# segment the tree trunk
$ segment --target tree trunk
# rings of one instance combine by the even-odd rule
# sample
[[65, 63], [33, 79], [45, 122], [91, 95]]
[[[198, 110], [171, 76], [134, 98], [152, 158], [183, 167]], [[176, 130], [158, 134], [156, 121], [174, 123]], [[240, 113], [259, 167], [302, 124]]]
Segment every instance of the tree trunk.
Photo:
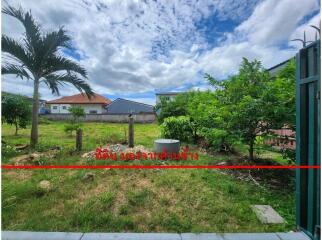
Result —
[[133, 122], [134, 122], [133, 116], [130, 116], [129, 119], [129, 128], [128, 143], [130, 148], [133, 148], [134, 146], [134, 128], [133, 124], [134, 126]]
[[32, 122], [31, 135], [30, 144], [32, 148], [34, 148], [38, 142], [38, 118], [39, 100], [39, 78], [35, 78], [34, 81], [34, 89], [33, 98], [32, 117]]
[[254, 139], [252, 139], [251, 141], [250, 139], [249, 148], [249, 160], [251, 163], [254, 159]]
[[15, 136], [19, 135], [18, 134], [18, 124], [19, 123], [15, 122]]

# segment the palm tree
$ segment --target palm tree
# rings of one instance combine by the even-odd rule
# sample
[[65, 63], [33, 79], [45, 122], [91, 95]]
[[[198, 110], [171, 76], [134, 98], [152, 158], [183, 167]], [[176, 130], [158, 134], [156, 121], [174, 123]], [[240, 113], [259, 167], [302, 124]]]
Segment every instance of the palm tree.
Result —
[[59, 86], [67, 84], [71, 84], [77, 88], [81, 93], [85, 93], [89, 97], [93, 96], [93, 92], [91, 88], [85, 81], [87, 74], [86, 70], [76, 62], [62, 56], [61, 51], [64, 48], [72, 50], [71, 38], [62, 27], [57, 31], [46, 33], [42, 33], [39, 25], [32, 16], [30, 11], [26, 12], [20, 7], [18, 8], [8, 6], [2, 9], [2, 13], [6, 14], [15, 18], [23, 24], [25, 31], [22, 41], [17, 41], [3, 34], [1, 42], [2, 44], [2, 52], [5, 53], [6, 61], [1, 70], [2, 74], [13, 74], [18, 77], [33, 81], [33, 96], [32, 123], [30, 143], [33, 148], [38, 142], [38, 119], [39, 97], [39, 85], [42, 81], [51, 89], [53, 94], [59, 95]]

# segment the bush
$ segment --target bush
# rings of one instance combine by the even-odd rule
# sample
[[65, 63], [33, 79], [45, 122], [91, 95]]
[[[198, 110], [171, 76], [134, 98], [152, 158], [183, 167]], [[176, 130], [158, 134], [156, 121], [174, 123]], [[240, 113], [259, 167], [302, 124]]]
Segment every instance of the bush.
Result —
[[171, 117], [165, 118], [163, 123], [161, 126], [161, 132], [163, 137], [168, 138], [177, 139], [184, 142], [189, 142], [191, 141], [193, 136], [193, 132], [191, 124], [189, 117], [184, 116], [180, 116], [178, 117]]
[[206, 141], [208, 146], [209, 147], [215, 151], [221, 152], [220, 151], [228, 152], [232, 152], [233, 151], [232, 146], [235, 140], [231, 136], [226, 130], [219, 129], [213, 128], [202, 128], [200, 135], [205, 138]]

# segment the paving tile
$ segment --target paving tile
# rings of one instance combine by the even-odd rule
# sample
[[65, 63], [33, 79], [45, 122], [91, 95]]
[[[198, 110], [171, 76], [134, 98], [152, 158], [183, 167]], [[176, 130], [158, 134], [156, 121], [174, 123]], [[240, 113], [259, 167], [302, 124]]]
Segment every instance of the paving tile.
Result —
[[182, 233], [181, 235], [181, 239], [184, 240], [224, 240], [223, 235], [224, 234], [207, 233], [202, 233], [198, 234], [192, 233]]
[[224, 240], [282, 240], [274, 233], [226, 233], [222, 235]]
[[282, 240], [311, 240], [308, 236], [301, 232], [294, 232], [292, 233], [276, 233], [280, 238]]
[[265, 224], [276, 224], [283, 223], [284, 221], [284, 219], [269, 205], [252, 205], [251, 207], [260, 221]]
[[68, 240], [80, 240], [83, 234], [84, 233], [78, 233], [58, 232], [38, 232], [18, 231], [2, 231], [1, 238], [3, 240], [63, 240], [61, 239]]
[[179, 234], [161, 233], [85, 233], [81, 240], [181, 240], [181, 238]]

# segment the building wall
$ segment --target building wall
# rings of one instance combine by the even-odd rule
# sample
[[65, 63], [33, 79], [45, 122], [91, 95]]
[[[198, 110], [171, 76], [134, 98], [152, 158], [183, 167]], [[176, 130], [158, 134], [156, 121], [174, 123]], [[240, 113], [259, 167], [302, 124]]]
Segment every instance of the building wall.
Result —
[[68, 109], [69, 107], [74, 106], [79, 106], [83, 108], [86, 114], [90, 114], [90, 111], [97, 111], [97, 114], [101, 114], [106, 112], [105, 108], [103, 108], [103, 105], [99, 104], [60, 104], [50, 104], [50, 108], [51, 114], [68, 114], [70, 113]]
[[[80, 121], [89, 122], [104, 122], [123, 123], [127, 123], [129, 120], [128, 114], [87, 114], [85, 117], [80, 119]], [[139, 123], [151, 123], [155, 122], [156, 118], [156, 115], [151, 113], [144, 113], [140, 114], [133, 114], [134, 122]], [[72, 116], [69, 114], [57, 114], [53, 113], [53, 114], [44, 115], [43, 117], [44, 117], [51, 120], [56, 120], [67, 121], [72, 119]]]

